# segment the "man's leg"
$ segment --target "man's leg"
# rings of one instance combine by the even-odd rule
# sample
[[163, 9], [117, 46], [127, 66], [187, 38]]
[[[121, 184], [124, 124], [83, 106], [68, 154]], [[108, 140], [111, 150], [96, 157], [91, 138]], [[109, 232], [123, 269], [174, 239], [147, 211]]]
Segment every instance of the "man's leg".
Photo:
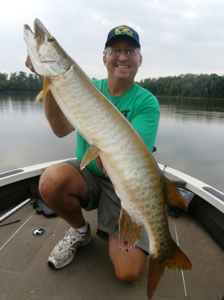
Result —
[[122, 251], [119, 247], [119, 239], [111, 235], [109, 235], [109, 252], [110, 258], [114, 267], [115, 273], [118, 279], [125, 281], [133, 282], [137, 281], [140, 277], [144, 267], [146, 258], [146, 252], [143, 250], [137, 247], [132, 248], [127, 251]]
[[80, 201], [88, 201], [88, 188], [86, 183], [83, 177], [79, 171], [75, 167], [71, 165], [66, 163], [51, 166], [45, 170], [40, 179], [39, 188], [40, 193], [44, 201], [57, 215], [61, 217], [65, 220], [74, 228], [79, 228], [85, 225], [85, 221], [82, 214]]
[[59, 269], [66, 266], [73, 260], [78, 249], [79, 248], [88, 244], [91, 240], [91, 232], [89, 224], [85, 222], [81, 209], [81, 205], [80, 201], [88, 201], [88, 187], [81, 173], [74, 166], [64, 163], [48, 167], [41, 177], [39, 185], [39, 191], [47, 205], [59, 216], [61, 217], [69, 223], [71, 227], [64, 237], [59, 241], [52, 251], [48, 259], [48, 265], [56, 269]]

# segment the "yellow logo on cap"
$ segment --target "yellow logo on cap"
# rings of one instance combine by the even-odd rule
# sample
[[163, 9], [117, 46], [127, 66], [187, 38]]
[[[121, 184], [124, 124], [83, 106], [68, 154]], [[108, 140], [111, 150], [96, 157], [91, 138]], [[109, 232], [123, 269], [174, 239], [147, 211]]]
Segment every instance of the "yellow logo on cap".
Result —
[[115, 33], [116, 35], [125, 34], [130, 36], [133, 37], [133, 33], [130, 29], [129, 27], [125, 26], [120, 26], [115, 29]]

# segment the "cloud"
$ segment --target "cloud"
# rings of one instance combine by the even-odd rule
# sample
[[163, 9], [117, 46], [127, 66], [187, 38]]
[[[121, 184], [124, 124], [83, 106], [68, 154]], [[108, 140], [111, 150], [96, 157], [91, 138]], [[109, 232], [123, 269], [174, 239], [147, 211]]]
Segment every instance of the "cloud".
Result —
[[9, 72], [22, 71], [28, 72], [24, 65], [26, 54], [26, 49], [22, 33], [23, 24], [27, 23], [32, 26], [33, 21], [36, 17], [40, 18], [49, 30], [56, 38], [62, 46], [84, 69], [90, 77], [101, 78], [107, 76], [102, 61], [102, 53], [108, 31], [115, 26], [125, 24], [134, 28], [139, 32], [142, 48], [143, 64], [138, 73], [137, 80], [144, 78], [189, 73], [216, 73], [223, 76], [224, 63], [222, 59], [224, 46], [224, 2], [220, 0], [168, 0], [145, 0], [141, 1], [135, 0], [130, 1], [78, 0], [74, 1], [66, 0], [23, 0], [19, 1], [13, 0], [7, 0], [0, 10], [0, 24], [1, 28], [0, 35], [1, 44], [0, 53], [0, 70], [4, 70]]

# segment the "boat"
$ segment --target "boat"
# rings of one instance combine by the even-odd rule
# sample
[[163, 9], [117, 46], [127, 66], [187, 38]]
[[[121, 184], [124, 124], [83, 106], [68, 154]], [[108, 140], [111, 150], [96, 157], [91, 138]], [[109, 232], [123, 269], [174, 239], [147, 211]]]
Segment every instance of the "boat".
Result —
[[[93, 234], [93, 241], [87, 246], [77, 253], [75, 260], [69, 265], [60, 270], [52, 270], [47, 264], [48, 255], [57, 242], [63, 237], [64, 233], [69, 227], [67, 223], [57, 216], [45, 206], [42, 201], [41, 208], [34, 204], [41, 198], [38, 192], [38, 183], [40, 175], [49, 165], [67, 161], [63, 160], [44, 163], [14, 170], [0, 174], [0, 275], [1, 279], [0, 290], [0, 300], [43, 299], [56, 300], [63, 299], [69, 300], [73, 299], [78, 300], [82, 299], [99, 300], [129, 300], [136, 299], [147, 300], [146, 286], [147, 268], [148, 264], [146, 263], [143, 273], [139, 281], [134, 283], [121, 282], [115, 277], [108, 253], [108, 243], [98, 238], [95, 234], [97, 227], [97, 211], [84, 212], [84, 216], [90, 222]], [[182, 299], [203, 300], [224, 300], [224, 193], [186, 174], [165, 165], [158, 164], [162, 171], [176, 186], [189, 204], [189, 211], [186, 213], [175, 207], [168, 206], [167, 213], [171, 235], [177, 243], [190, 259], [193, 266], [192, 271], [174, 271], [166, 270], [155, 292], [154, 300], [178, 300]]]

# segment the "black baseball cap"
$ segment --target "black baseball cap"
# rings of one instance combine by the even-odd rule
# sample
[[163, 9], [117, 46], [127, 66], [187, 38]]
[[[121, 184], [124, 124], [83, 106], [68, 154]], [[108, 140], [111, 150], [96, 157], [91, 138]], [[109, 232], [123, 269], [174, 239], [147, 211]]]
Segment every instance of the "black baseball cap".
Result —
[[139, 36], [137, 32], [133, 29], [130, 27], [126, 25], [122, 25], [117, 27], [116, 27], [111, 30], [110, 31], [107, 37], [107, 40], [105, 44], [105, 48], [109, 46], [109, 44], [115, 40], [123, 37], [127, 38], [131, 40], [136, 44], [138, 48], [141, 48], [140, 43]]

